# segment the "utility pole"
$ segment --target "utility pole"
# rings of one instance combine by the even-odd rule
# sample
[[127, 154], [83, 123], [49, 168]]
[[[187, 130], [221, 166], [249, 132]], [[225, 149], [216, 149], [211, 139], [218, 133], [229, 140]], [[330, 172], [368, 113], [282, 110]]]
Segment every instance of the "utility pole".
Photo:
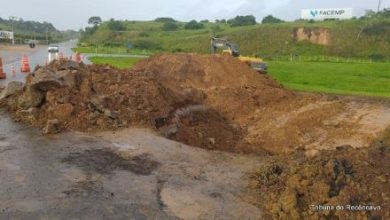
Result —
[[46, 41], [47, 45], [49, 45], [48, 34], [48, 27], [46, 27]]
[[14, 25], [14, 21], [18, 18], [14, 16], [10, 16], [9, 19], [10, 21], [11, 19], [12, 33], [13, 33], [12, 44], [15, 44], [15, 40]]
[[379, 0], [378, 4], [378, 8], [377, 12], [379, 12], [381, 8], [381, 0]]

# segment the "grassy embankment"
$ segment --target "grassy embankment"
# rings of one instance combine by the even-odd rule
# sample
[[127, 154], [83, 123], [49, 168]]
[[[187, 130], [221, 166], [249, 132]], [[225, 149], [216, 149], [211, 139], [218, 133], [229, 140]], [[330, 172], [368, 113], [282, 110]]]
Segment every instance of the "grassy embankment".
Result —
[[353, 63], [339, 63], [317, 62], [269, 62], [270, 74], [288, 88], [299, 91], [320, 92], [325, 93], [345, 95], [358, 95], [367, 96], [390, 97], [390, 63], [369, 63], [365, 64]]

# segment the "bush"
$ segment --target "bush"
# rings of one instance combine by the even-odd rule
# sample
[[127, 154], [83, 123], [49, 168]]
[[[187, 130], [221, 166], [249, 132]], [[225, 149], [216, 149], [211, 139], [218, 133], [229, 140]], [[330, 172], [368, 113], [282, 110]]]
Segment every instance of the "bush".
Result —
[[284, 21], [278, 18], [271, 16], [273, 15], [269, 15], [265, 17], [264, 17], [262, 21], [262, 24], [271, 23], [283, 23]]
[[110, 19], [110, 20], [107, 25], [108, 25], [109, 30], [114, 31], [125, 31], [126, 29], [126, 28], [122, 22], [118, 20]]
[[177, 21], [172, 18], [168, 17], [159, 17], [161, 18], [156, 18], [155, 21], [156, 22], [164, 23], [171, 22], [175, 23]]
[[154, 41], [147, 39], [138, 39], [133, 42], [134, 47], [140, 49], [152, 50], [156, 50], [161, 49], [160, 45]]
[[168, 22], [164, 23], [164, 24], [162, 28], [163, 31], [175, 31], [179, 29], [179, 26], [174, 22]]
[[374, 61], [384, 61], [386, 59], [385, 55], [376, 53], [369, 55], [369, 58], [373, 60]]
[[187, 29], [194, 30], [198, 29], [202, 29], [204, 28], [204, 24], [200, 23], [199, 23], [195, 20], [193, 20], [185, 24], [184, 28]]
[[373, 35], [385, 35], [386, 33], [390, 33], [390, 22], [384, 21], [379, 23], [371, 25], [365, 28], [363, 32], [366, 34]]
[[238, 16], [233, 19], [228, 20], [227, 23], [231, 25], [232, 27], [241, 26], [255, 25], [256, 23], [256, 18], [252, 15], [249, 15], [245, 16]]
[[223, 19], [219, 20], [217, 19], [216, 18], [215, 23], [219, 23], [226, 24], [227, 21], [225, 20], [227, 19]]
[[140, 37], [148, 37], [151, 35], [147, 32], [141, 32], [137, 35]]

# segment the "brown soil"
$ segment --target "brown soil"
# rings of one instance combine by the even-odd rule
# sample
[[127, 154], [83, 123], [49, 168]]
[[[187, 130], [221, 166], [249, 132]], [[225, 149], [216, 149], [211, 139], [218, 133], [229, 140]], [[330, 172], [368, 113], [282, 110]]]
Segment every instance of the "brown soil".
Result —
[[191, 145], [210, 149], [234, 152], [265, 154], [291, 153], [298, 149], [305, 149], [307, 153], [313, 155], [322, 149], [334, 149], [338, 146], [349, 144], [356, 148], [369, 146], [390, 123], [390, 109], [387, 105], [379, 103], [369, 104], [322, 96], [297, 94], [284, 88], [269, 76], [259, 74], [237, 59], [230, 56], [219, 56], [179, 54], [177, 55], [159, 55], [144, 60], [137, 64], [133, 70], [121, 70], [107, 66], [87, 66], [64, 61], [51, 63], [48, 67], [38, 67], [34, 73], [28, 76], [23, 91], [6, 98], [6, 105], [15, 119], [43, 128], [45, 133], [54, 133], [66, 129], [86, 131], [107, 130], [138, 126], [153, 128], [166, 137]]
[[253, 202], [263, 208], [270, 218], [281, 219], [363, 219], [376, 216], [389, 217], [388, 211], [374, 212], [317, 212], [310, 209], [310, 205], [360, 205], [371, 204], [389, 208], [390, 191], [388, 187], [390, 163], [390, 141], [383, 135], [390, 122], [390, 104], [384, 101], [371, 101], [295, 93], [284, 88], [269, 76], [259, 74], [240, 61], [230, 56], [176, 54], [154, 56], [139, 63], [131, 70], [121, 70], [108, 66], [78, 64], [70, 61], [56, 61], [45, 67], [39, 67], [27, 77], [25, 86], [14, 84], [0, 93], [0, 105], [8, 109], [14, 119], [42, 128], [44, 133], [56, 133], [66, 129], [84, 131], [110, 130], [138, 126], [151, 128], [165, 137], [190, 145], [213, 150], [274, 156], [264, 157], [264, 166], [253, 176], [252, 187], [258, 200]]
[[[386, 219], [390, 218], [390, 190], [389, 186], [390, 176], [390, 146], [381, 141], [371, 148], [354, 149], [349, 146], [341, 147], [332, 151], [322, 151], [320, 155], [310, 158], [306, 157], [302, 151], [289, 156], [278, 156], [270, 158], [253, 177], [252, 187], [258, 193], [256, 204], [264, 209], [270, 219]], [[337, 206], [342, 206], [343, 210], [336, 209]], [[372, 206], [364, 210], [364, 206]], [[353, 206], [354, 210], [349, 206]]]

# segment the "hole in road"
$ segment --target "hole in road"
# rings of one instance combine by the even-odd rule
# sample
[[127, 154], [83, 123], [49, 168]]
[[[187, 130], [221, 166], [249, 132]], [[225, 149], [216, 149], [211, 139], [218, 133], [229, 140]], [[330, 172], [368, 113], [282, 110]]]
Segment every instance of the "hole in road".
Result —
[[158, 162], [151, 159], [149, 154], [144, 154], [138, 155], [128, 159], [121, 157], [111, 150], [107, 149], [96, 149], [92, 150], [86, 150], [82, 152], [77, 152], [71, 153], [66, 157], [62, 159], [62, 162], [77, 166], [87, 172], [96, 172], [102, 174], [109, 174], [113, 171], [117, 169], [126, 170], [138, 175], [149, 175], [160, 165]]

